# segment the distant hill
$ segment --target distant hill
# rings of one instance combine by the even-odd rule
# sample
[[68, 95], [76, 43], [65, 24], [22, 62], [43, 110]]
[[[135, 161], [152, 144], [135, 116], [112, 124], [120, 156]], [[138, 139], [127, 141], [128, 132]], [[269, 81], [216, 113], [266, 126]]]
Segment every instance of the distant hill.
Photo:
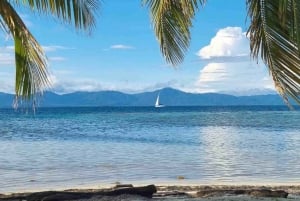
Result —
[[14, 99], [14, 95], [10, 94], [8, 94], [0, 92], [0, 107], [11, 107]]
[[[170, 88], [165, 88], [157, 91], [132, 94], [127, 94], [115, 91], [84, 92], [78, 92], [61, 95], [56, 94], [52, 92], [46, 92], [40, 102], [40, 107], [59, 107], [70, 106], [74, 107], [81, 106], [153, 106], [155, 102], [157, 95], [160, 94], [161, 103], [167, 106], [204, 106], [247, 105], [282, 105], [284, 104], [280, 96], [274, 94], [266, 95], [240, 96], [236, 96], [214, 93], [202, 93], [204, 94], [189, 93]], [[14, 96], [11, 94], [0, 93], [0, 107], [11, 107]]]

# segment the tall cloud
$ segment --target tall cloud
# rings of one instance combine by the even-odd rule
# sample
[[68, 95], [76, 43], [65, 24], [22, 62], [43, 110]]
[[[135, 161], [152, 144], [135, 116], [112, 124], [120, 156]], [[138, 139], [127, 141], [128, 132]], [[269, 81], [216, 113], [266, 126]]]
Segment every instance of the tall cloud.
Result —
[[258, 91], [274, 89], [271, 79], [268, 74], [265, 66], [259, 65], [254, 61], [251, 60], [250, 56], [249, 41], [245, 32], [244, 33], [240, 27], [228, 27], [219, 30], [215, 36], [211, 39], [210, 44], [200, 49], [197, 53], [201, 60], [207, 62], [200, 72], [196, 85], [199, 92], [232, 92], [251, 91], [251, 93], [255, 93], [255, 89]]

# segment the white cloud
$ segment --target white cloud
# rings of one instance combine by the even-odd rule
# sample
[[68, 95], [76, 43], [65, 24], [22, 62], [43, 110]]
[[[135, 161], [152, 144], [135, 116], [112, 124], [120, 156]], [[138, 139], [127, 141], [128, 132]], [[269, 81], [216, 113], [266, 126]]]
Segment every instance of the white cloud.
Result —
[[219, 30], [215, 36], [211, 40], [210, 44], [200, 49], [197, 54], [202, 61], [206, 61], [207, 63], [200, 72], [196, 85], [199, 92], [217, 92], [250, 91], [254, 94], [256, 88], [258, 92], [264, 89], [274, 89], [271, 79], [268, 75], [265, 65], [257, 65], [255, 61], [251, 61], [249, 46], [249, 41], [245, 34], [240, 27], [227, 27]]
[[60, 76], [72, 76], [73, 72], [74, 71], [66, 70], [53, 70], [52, 73], [53, 74]]
[[129, 87], [124, 83], [112, 83], [102, 82], [94, 79], [86, 78], [82, 78], [78, 79], [78, 78], [74, 79], [70, 78], [65, 79], [67, 78], [62, 79], [63, 77], [64, 76], [59, 76], [57, 77], [53, 76], [52, 78], [53, 86], [51, 87], [51, 91], [62, 94], [66, 93], [70, 93], [79, 91], [83, 91], [92, 92], [108, 90], [126, 92], [130, 92], [128, 93], [140, 91], [140, 89]]
[[250, 62], [230, 63], [210, 63], [203, 68], [200, 72], [199, 78], [197, 84], [199, 91], [204, 92], [230, 92], [247, 91], [251, 91], [254, 93], [253, 89], [272, 89], [272, 83], [266, 75], [264, 67], [256, 65], [249, 61]]
[[73, 48], [64, 46], [56, 45], [49, 45], [47, 46], [42, 46], [43, 50], [46, 52], [53, 52], [59, 50], [72, 50], [76, 48]]
[[103, 88], [101, 84], [94, 80], [86, 79], [78, 80], [54, 80], [52, 79], [54, 83], [50, 90], [52, 90], [57, 93], [69, 93], [79, 91], [87, 91], [89, 92], [94, 91], [98, 91], [103, 90]]
[[159, 83], [138, 83], [133, 81], [129, 82], [128, 80], [123, 80], [107, 81], [95, 79], [84, 77], [78, 78], [78, 74], [70, 71], [56, 70], [52, 72], [51, 80], [52, 84], [51, 91], [62, 94], [66, 93], [70, 93], [78, 91], [88, 91], [90, 92], [107, 90], [120, 91], [126, 93], [137, 93], [147, 91], [157, 90], [158, 89], [167, 87], [171, 87], [179, 89], [183, 89], [187, 87], [187, 86], [175, 80], [168, 81]]
[[[7, 67], [8, 65], [10, 66], [14, 65], [15, 61], [14, 48], [14, 46], [6, 46], [4, 47], [0, 47], [0, 67], [3, 66]], [[44, 51], [50, 52], [53, 51], [65, 49], [71, 49], [71, 48], [60, 46], [43, 46]], [[68, 60], [64, 57], [58, 56], [50, 56], [52, 57], [48, 57], [49, 61], [63, 61]]]
[[118, 44], [110, 46], [110, 49], [121, 49], [125, 50], [128, 49], [126, 50], [131, 49], [136, 49], [132, 46], [130, 46], [121, 44]]
[[0, 53], [0, 66], [7, 65], [12, 65], [14, 62], [14, 56], [12, 54], [8, 53]]
[[64, 57], [49, 57], [49, 61], [64, 61], [67, 59]]
[[[43, 45], [42, 47], [45, 52], [51, 54], [48, 52], [55, 52], [61, 50], [74, 50], [75, 48], [63, 46], [57, 45], [49, 45], [47, 46]], [[67, 58], [60, 56], [52, 56], [48, 57], [49, 61], [55, 62], [59, 62], [67, 60]]]
[[60, 94], [76, 92], [77, 91], [86, 91], [91, 92], [95, 91], [108, 90], [114, 90], [114, 87], [111, 85], [106, 84], [106, 85], [102, 83], [97, 80], [88, 78], [82, 78], [84, 77], [79, 78], [75, 76], [74, 72], [62, 70], [55, 70], [51, 75], [52, 86], [50, 90]]
[[205, 59], [214, 59], [225, 58], [225, 59], [238, 57], [239, 58], [244, 58], [249, 55], [249, 42], [246, 36], [246, 33], [243, 33], [241, 28], [239, 27], [226, 27], [228, 28], [221, 29], [217, 32], [216, 36], [212, 38], [210, 44], [206, 46], [199, 50], [197, 54], [200, 58]]
[[[57, 45], [42, 45], [43, 50], [46, 52], [54, 52], [60, 50], [74, 50], [75, 48], [63, 46]], [[8, 45], [10, 46], [6, 46], [1, 49], [8, 50], [14, 50], [14, 46]]]
[[139, 92], [152, 91], [164, 88], [172, 88], [187, 92], [196, 92], [193, 83], [188, 82], [184, 81], [181, 80], [181, 81], [174, 79], [166, 81], [165, 82], [149, 83], [146, 85], [138, 87], [140, 88], [134, 87], [131, 88], [135, 90], [132, 90], [129, 92]]
[[14, 60], [15, 60], [13, 49], [14, 49], [13, 46], [6, 46], [8, 47], [4, 47], [0, 48], [0, 66], [5, 66], [14, 64]]
[[1, 92], [10, 93], [14, 93], [14, 75], [10, 72], [0, 72], [0, 78], [1, 76], [0, 83], [0, 90]]
[[7, 49], [5, 50], [9, 50], [13, 51], [15, 49], [14, 46], [7, 46], [3, 48]]

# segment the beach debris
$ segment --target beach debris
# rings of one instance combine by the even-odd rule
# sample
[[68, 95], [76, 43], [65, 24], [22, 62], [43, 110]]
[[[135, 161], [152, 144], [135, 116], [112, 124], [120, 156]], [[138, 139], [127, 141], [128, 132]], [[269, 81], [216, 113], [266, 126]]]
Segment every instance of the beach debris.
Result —
[[244, 190], [230, 190], [216, 189], [212, 189], [210, 190], [202, 190], [197, 192], [195, 197], [202, 197], [200, 198], [211, 197], [219, 196], [230, 195], [237, 195], [246, 194], [246, 191]]
[[274, 191], [266, 189], [263, 189], [259, 190], [253, 190], [248, 193], [248, 195], [255, 197], [272, 197], [283, 198], [287, 198], [288, 194], [288, 193], [282, 190], [278, 190]]
[[155, 185], [147, 185], [149, 186], [133, 187], [127, 187], [112, 189], [108, 189], [91, 192], [84, 192], [77, 191], [79, 192], [59, 191], [48, 191], [32, 193], [27, 194], [13, 195], [0, 198], [0, 201], [16, 200], [37, 201], [62, 201], [71, 200], [84, 199], [88, 199], [101, 196], [110, 196], [131, 195], [135, 195], [150, 198], [152, 198], [153, 194], [157, 192], [156, 187]]
[[113, 188], [130, 188], [134, 186], [131, 184], [124, 184], [118, 183], [120, 184], [115, 184], [117, 185]]
[[161, 191], [156, 193], [152, 196], [155, 198], [172, 198], [176, 197], [185, 198], [189, 198], [193, 197], [191, 196], [185, 192], [179, 191]]
[[209, 190], [203, 190], [199, 191], [196, 193], [196, 197], [211, 197], [229, 195], [248, 195], [254, 197], [264, 197], [283, 198], [287, 198], [288, 194], [288, 193], [282, 190], [277, 190], [261, 189], [257, 189], [245, 190], [241, 189], [233, 190], [213, 189]]
[[177, 176], [177, 179], [180, 180], [184, 180], [186, 178], [183, 176]]

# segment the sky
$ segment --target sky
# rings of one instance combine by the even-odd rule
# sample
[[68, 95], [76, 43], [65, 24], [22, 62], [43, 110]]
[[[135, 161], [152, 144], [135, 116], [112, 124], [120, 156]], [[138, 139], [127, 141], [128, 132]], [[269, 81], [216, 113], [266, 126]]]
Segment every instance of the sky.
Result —
[[[66, 25], [51, 17], [40, 14], [31, 14], [29, 10], [20, 8], [17, 9], [25, 23], [45, 50], [49, 63], [49, 70], [51, 74], [52, 86], [50, 90], [60, 94], [78, 91], [91, 91], [114, 90], [130, 93], [135, 93], [160, 89], [166, 87], [170, 87], [193, 93], [217, 92], [238, 95], [247, 95], [273, 93], [274, 88], [272, 80], [264, 63], [251, 59], [249, 43], [246, 33], [249, 22], [246, 17], [247, 13], [245, 1], [237, 0], [224, 1], [220, 0], [209, 0], [204, 8], [200, 8], [193, 22], [193, 26], [191, 30], [191, 43], [183, 63], [178, 66], [173, 67], [167, 63], [162, 56], [152, 26], [148, 8], [142, 5], [141, 0], [124, 1], [120, 0], [103, 0], [97, 15], [96, 27], [90, 36], [86, 34], [77, 32], [70, 26]], [[5, 34], [0, 34], [0, 92], [13, 93], [15, 75], [13, 45], [13, 40]]]

